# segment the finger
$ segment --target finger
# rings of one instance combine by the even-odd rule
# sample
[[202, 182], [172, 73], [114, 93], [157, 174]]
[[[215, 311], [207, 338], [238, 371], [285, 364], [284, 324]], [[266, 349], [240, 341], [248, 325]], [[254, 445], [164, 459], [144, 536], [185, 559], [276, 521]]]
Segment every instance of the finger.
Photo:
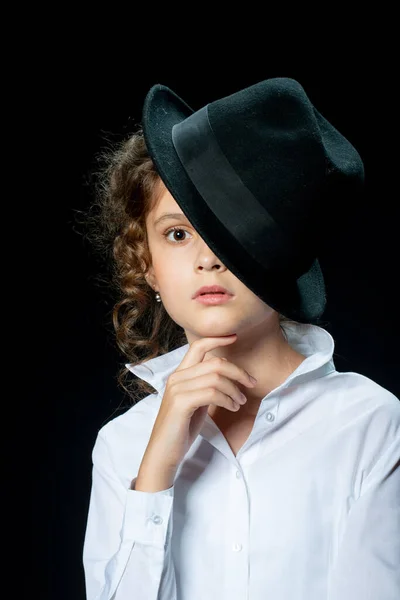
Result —
[[192, 392], [196, 392], [201, 398], [202, 392], [206, 392], [206, 397], [213, 390], [222, 394], [232, 400], [241, 404], [245, 403], [247, 399], [242, 393], [238, 386], [230, 379], [219, 373], [215, 372], [209, 372], [205, 374], [200, 374], [194, 377], [180, 381], [179, 392], [183, 397]]
[[179, 366], [176, 370], [186, 369], [187, 368], [195, 365], [203, 361], [207, 353], [219, 346], [229, 345], [238, 339], [236, 333], [228, 336], [209, 337], [202, 338], [193, 342], [184, 358]]
[[224, 408], [228, 410], [236, 412], [244, 404], [243, 400], [238, 401], [233, 397], [231, 389], [227, 391], [231, 393], [226, 394], [222, 391], [218, 389], [214, 389], [214, 393], [212, 395], [212, 401], [208, 400], [208, 403], [216, 406]]
[[179, 371], [179, 380], [182, 381], [184, 380], [193, 381], [194, 377], [205, 375], [209, 373], [219, 374], [224, 376], [228, 380], [236, 381], [247, 387], [254, 388], [257, 383], [245, 369], [234, 364], [224, 357], [215, 357], [211, 356], [210, 358], [194, 365], [193, 367], [189, 367], [183, 368], [183, 362], [175, 372]]

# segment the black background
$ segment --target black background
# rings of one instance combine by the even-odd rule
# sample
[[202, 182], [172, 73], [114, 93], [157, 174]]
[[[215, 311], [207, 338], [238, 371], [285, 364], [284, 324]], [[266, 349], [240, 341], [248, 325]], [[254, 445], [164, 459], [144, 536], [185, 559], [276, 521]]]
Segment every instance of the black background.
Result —
[[25, 152], [26, 170], [19, 168], [19, 179], [13, 184], [23, 198], [28, 236], [22, 240], [26, 267], [23, 283], [30, 299], [22, 308], [23, 332], [16, 351], [19, 377], [24, 378], [23, 399], [13, 410], [25, 414], [25, 426], [16, 440], [16, 448], [25, 440], [28, 451], [19, 463], [18, 486], [25, 513], [29, 503], [32, 525], [29, 548], [24, 548], [33, 571], [28, 587], [40, 591], [37, 597], [55, 600], [85, 600], [81, 557], [91, 480], [91, 453], [97, 431], [106, 421], [127, 408], [128, 402], [116, 385], [115, 375], [124, 358], [116, 352], [110, 332], [111, 301], [94, 283], [98, 264], [76, 229], [75, 214], [89, 204], [92, 192], [87, 178], [106, 136], [121, 137], [139, 120], [143, 99], [150, 86], [158, 82], [169, 86], [195, 110], [210, 101], [265, 78], [277, 76], [295, 77], [302, 83], [317, 108], [354, 144], [365, 162], [366, 188], [359, 206], [343, 218], [343, 226], [324, 265], [329, 304], [324, 317], [335, 340], [335, 363], [338, 370], [360, 372], [399, 396], [397, 339], [399, 332], [397, 312], [398, 202], [393, 191], [397, 173], [388, 167], [392, 136], [394, 99], [390, 91], [390, 68], [384, 74], [376, 59], [358, 44], [347, 48], [343, 56], [325, 57], [323, 45], [314, 48], [310, 59], [294, 61], [295, 48], [285, 60], [281, 51], [232, 53], [230, 45], [218, 53], [178, 59], [185, 50], [158, 43], [152, 57], [148, 45], [137, 40], [119, 50], [105, 39], [75, 46], [73, 30], [63, 50], [44, 44], [38, 58], [25, 64], [23, 87], [32, 99], [27, 112], [20, 98], [17, 108], [22, 129], [19, 152]]

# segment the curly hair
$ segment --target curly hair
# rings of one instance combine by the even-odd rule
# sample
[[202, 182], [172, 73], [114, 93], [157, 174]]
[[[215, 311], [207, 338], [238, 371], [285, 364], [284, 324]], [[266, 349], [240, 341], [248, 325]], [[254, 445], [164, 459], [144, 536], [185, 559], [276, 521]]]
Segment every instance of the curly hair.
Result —
[[[146, 148], [142, 129], [139, 125], [136, 131], [130, 134], [128, 138], [112, 144], [97, 156], [99, 168], [93, 173], [95, 197], [85, 216], [86, 236], [99, 254], [111, 268], [108, 279], [112, 289], [118, 296], [112, 311], [112, 320], [118, 348], [133, 366], [173, 350], [188, 342], [183, 328], [173, 321], [165, 309], [162, 302], [157, 302], [154, 293], [145, 278], [152, 261], [147, 239], [146, 218], [157, 199], [157, 189], [160, 179]], [[139, 378], [132, 378], [128, 369], [124, 365], [117, 375], [117, 382], [135, 404], [144, 395], [158, 393], [151, 385]], [[283, 322], [292, 320], [279, 314], [280, 325], [284, 335]]]

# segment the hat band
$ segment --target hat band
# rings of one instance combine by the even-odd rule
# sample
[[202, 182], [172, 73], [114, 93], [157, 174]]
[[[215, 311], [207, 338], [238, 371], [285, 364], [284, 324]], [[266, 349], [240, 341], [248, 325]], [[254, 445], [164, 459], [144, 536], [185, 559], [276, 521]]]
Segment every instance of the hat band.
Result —
[[172, 141], [181, 163], [189, 178], [212, 212], [230, 233], [263, 268], [274, 270], [283, 268], [291, 270], [298, 255], [291, 242], [264, 207], [246, 186], [235, 171], [222, 151], [215, 136], [208, 118], [208, 106], [207, 105], [172, 127]]

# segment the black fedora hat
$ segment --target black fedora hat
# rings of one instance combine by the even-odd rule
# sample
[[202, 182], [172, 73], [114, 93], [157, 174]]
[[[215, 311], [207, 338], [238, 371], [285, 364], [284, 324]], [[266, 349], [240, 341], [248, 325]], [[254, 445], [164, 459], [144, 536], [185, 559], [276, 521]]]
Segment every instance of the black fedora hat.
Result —
[[270, 78], [210, 103], [195, 112], [168, 87], [158, 84], [152, 87], [145, 98], [142, 115], [143, 132], [148, 151], [162, 180], [195, 229], [215, 254], [234, 275], [267, 304], [285, 316], [303, 323], [317, 323], [326, 307], [326, 289], [318, 255], [329, 215], [345, 190], [352, 184], [362, 182], [364, 178], [363, 162], [352, 144], [316, 110], [303, 88], [296, 80], [288, 78]]

